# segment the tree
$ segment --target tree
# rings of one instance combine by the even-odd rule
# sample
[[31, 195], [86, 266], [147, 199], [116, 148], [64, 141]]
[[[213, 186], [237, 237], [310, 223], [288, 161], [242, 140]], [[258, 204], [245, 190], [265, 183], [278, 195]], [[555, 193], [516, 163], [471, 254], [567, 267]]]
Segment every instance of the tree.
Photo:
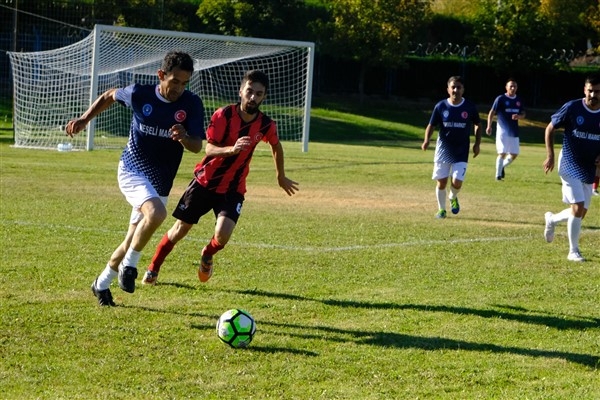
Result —
[[475, 35], [479, 39], [481, 52], [486, 60], [498, 70], [508, 71], [533, 70], [542, 70], [551, 67], [552, 63], [546, 58], [558, 44], [562, 44], [559, 33], [555, 32], [552, 22], [547, 16], [540, 12], [540, 0], [485, 0], [481, 9], [476, 18]]
[[418, 0], [331, 0], [332, 23], [330, 23], [331, 39], [325, 44], [325, 51], [343, 59], [351, 59], [359, 62], [361, 66], [358, 79], [358, 90], [362, 101], [364, 94], [364, 84], [366, 73], [371, 67], [384, 65], [391, 67], [402, 65], [412, 33], [416, 31], [420, 25], [426, 22], [430, 15], [429, 3]]
[[319, 9], [308, 5], [302, 0], [203, 0], [196, 13], [206, 28], [206, 32], [225, 35], [294, 40], [310, 40], [310, 32], [307, 27], [316, 16], [315, 11]]

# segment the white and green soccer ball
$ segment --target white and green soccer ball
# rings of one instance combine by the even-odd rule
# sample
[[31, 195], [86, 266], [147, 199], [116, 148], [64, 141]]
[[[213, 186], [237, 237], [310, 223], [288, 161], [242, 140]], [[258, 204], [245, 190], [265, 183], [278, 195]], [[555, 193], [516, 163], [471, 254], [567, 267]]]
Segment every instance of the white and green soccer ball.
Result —
[[256, 332], [256, 324], [251, 314], [244, 310], [240, 309], [230, 309], [221, 315], [217, 322], [216, 329], [217, 334], [220, 340], [234, 348], [245, 348], [250, 344]]

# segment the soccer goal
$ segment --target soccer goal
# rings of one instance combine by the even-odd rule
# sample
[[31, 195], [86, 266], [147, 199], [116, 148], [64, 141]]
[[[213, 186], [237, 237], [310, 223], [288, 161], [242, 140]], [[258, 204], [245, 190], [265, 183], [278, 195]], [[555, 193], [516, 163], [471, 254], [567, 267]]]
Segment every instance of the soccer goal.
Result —
[[277, 122], [280, 140], [302, 142], [302, 151], [307, 152], [308, 147], [314, 54], [314, 43], [167, 31], [100, 25], [96, 25], [90, 35], [81, 41], [59, 49], [37, 52], [9, 52], [13, 78], [15, 147], [56, 149], [59, 144], [69, 141], [74, 149], [93, 149], [123, 147], [128, 136], [132, 113], [126, 108], [114, 105], [92, 121], [84, 132], [71, 139], [65, 136], [64, 127], [70, 119], [80, 116], [101, 93], [113, 87], [123, 87], [135, 82], [149, 84], [158, 83], [157, 72], [166, 53], [171, 50], [187, 51], [195, 60], [195, 70], [188, 88], [203, 98], [207, 125], [213, 112], [219, 107], [239, 101], [239, 87], [243, 74], [249, 69], [260, 69], [267, 73], [270, 79], [269, 92], [261, 110]]

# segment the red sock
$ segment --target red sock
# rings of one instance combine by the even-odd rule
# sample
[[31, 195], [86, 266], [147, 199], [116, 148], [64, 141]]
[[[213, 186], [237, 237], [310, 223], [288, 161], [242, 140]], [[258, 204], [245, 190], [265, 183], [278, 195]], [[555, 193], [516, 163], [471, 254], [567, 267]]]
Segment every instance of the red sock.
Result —
[[159, 273], [160, 268], [168, 254], [173, 250], [175, 244], [169, 240], [168, 235], [169, 234], [165, 234], [162, 238], [159, 244], [148, 268], [151, 271], [155, 273]]
[[600, 182], [600, 176], [596, 176], [595, 178], [592, 186], [593, 190], [597, 190]]
[[218, 252], [219, 251], [224, 248], [224, 245], [222, 245], [216, 240], [214, 236], [213, 236], [209, 244], [207, 244], [202, 251], [202, 255], [211, 256]]

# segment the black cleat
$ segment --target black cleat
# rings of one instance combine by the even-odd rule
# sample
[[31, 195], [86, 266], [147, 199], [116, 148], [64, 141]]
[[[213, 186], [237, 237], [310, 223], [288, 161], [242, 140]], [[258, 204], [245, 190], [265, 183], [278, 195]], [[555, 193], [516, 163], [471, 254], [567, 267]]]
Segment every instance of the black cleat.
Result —
[[94, 281], [91, 286], [91, 290], [98, 300], [98, 304], [101, 306], [116, 306], [113, 300], [113, 298], [110, 289], [101, 290], [97, 290], [96, 287], [96, 281]]
[[505, 177], [505, 170], [503, 166], [501, 173], [501, 178], [504, 179]]
[[135, 290], [135, 281], [137, 277], [138, 273], [137, 268], [134, 267], [124, 266], [121, 264], [119, 267], [118, 277], [119, 287], [124, 291], [132, 294]]

